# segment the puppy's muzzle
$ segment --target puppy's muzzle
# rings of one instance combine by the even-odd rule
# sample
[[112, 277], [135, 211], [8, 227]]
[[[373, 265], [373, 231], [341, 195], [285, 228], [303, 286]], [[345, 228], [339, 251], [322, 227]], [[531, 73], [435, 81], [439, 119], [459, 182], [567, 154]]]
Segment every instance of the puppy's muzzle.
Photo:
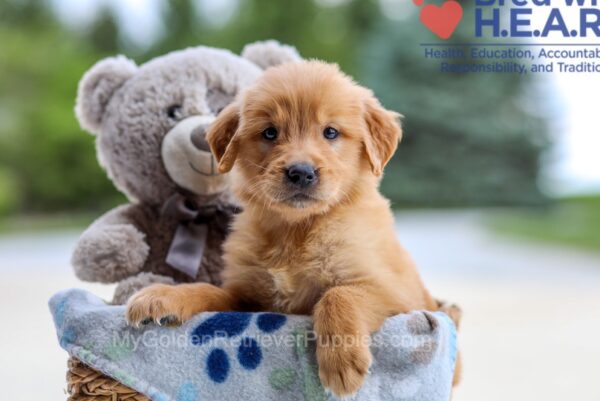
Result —
[[288, 183], [294, 187], [300, 189], [307, 189], [315, 186], [319, 182], [318, 172], [315, 167], [310, 164], [306, 163], [298, 163], [289, 166], [285, 171], [286, 178]]

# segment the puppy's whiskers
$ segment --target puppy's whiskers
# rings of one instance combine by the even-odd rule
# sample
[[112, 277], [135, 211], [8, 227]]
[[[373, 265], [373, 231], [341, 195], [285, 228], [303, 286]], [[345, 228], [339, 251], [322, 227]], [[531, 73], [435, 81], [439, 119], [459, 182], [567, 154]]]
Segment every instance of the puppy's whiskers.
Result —
[[264, 194], [268, 193], [265, 187], [266, 183], [262, 176], [256, 176], [249, 184], [245, 191], [250, 195], [248, 201], [249, 203], [254, 204], [260, 206], [259, 211], [260, 218], [264, 217], [263, 216], [267, 207], [268, 198], [266, 200]]
[[239, 159], [248, 163], [265, 171], [267, 170], [267, 167], [262, 166], [248, 159]]
[[250, 195], [249, 201], [252, 202], [259, 199], [258, 198], [262, 192], [262, 184], [261, 180], [257, 179], [256, 182], [250, 184], [246, 190]]

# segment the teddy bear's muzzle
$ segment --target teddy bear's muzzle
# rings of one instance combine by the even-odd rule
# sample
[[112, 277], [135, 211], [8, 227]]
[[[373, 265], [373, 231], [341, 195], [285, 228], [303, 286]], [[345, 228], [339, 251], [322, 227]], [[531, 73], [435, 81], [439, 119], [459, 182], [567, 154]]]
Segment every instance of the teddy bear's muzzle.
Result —
[[210, 125], [214, 120], [214, 116], [192, 116], [181, 121], [167, 133], [163, 140], [162, 147], [162, 155], [163, 163], [171, 179], [182, 187], [197, 194], [210, 194], [224, 190], [227, 184], [225, 176], [218, 173], [216, 161], [210, 150], [209, 144], [206, 140], [206, 133]]
[[194, 146], [199, 150], [207, 152], [211, 152], [210, 147], [206, 139], [206, 133], [209, 125], [202, 125], [193, 129], [191, 133], [191, 141]]

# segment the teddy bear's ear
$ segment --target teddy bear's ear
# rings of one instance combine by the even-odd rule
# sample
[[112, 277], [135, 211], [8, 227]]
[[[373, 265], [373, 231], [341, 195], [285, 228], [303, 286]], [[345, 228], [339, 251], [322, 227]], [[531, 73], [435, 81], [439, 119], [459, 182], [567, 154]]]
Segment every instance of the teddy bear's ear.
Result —
[[133, 76], [137, 68], [134, 62], [123, 56], [117, 56], [104, 59], [98, 62], [84, 74], [79, 83], [78, 92], [75, 109], [76, 115], [81, 127], [93, 133], [98, 133], [107, 106], [112, 96], [127, 80]]
[[281, 44], [274, 40], [268, 40], [266, 41], [260, 41], [246, 45], [242, 51], [241, 56], [249, 60], [263, 69], [288, 62], [297, 61], [301, 60], [301, 57], [296, 49], [292, 46]]

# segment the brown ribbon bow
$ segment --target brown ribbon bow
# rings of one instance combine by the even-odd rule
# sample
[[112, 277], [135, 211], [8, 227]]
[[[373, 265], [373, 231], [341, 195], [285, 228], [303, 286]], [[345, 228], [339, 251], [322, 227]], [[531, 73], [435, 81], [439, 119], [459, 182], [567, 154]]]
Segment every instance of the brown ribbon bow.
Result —
[[166, 263], [175, 269], [195, 279], [200, 268], [206, 245], [208, 230], [208, 224], [220, 209], [214, 205], [198, 206], [195, 200], [178, 193], [176, 193], [167, 200], [163, 206], [162, 213], [164, 215], [171, 216], [179, 222], [170, 245], [166, 259]]

